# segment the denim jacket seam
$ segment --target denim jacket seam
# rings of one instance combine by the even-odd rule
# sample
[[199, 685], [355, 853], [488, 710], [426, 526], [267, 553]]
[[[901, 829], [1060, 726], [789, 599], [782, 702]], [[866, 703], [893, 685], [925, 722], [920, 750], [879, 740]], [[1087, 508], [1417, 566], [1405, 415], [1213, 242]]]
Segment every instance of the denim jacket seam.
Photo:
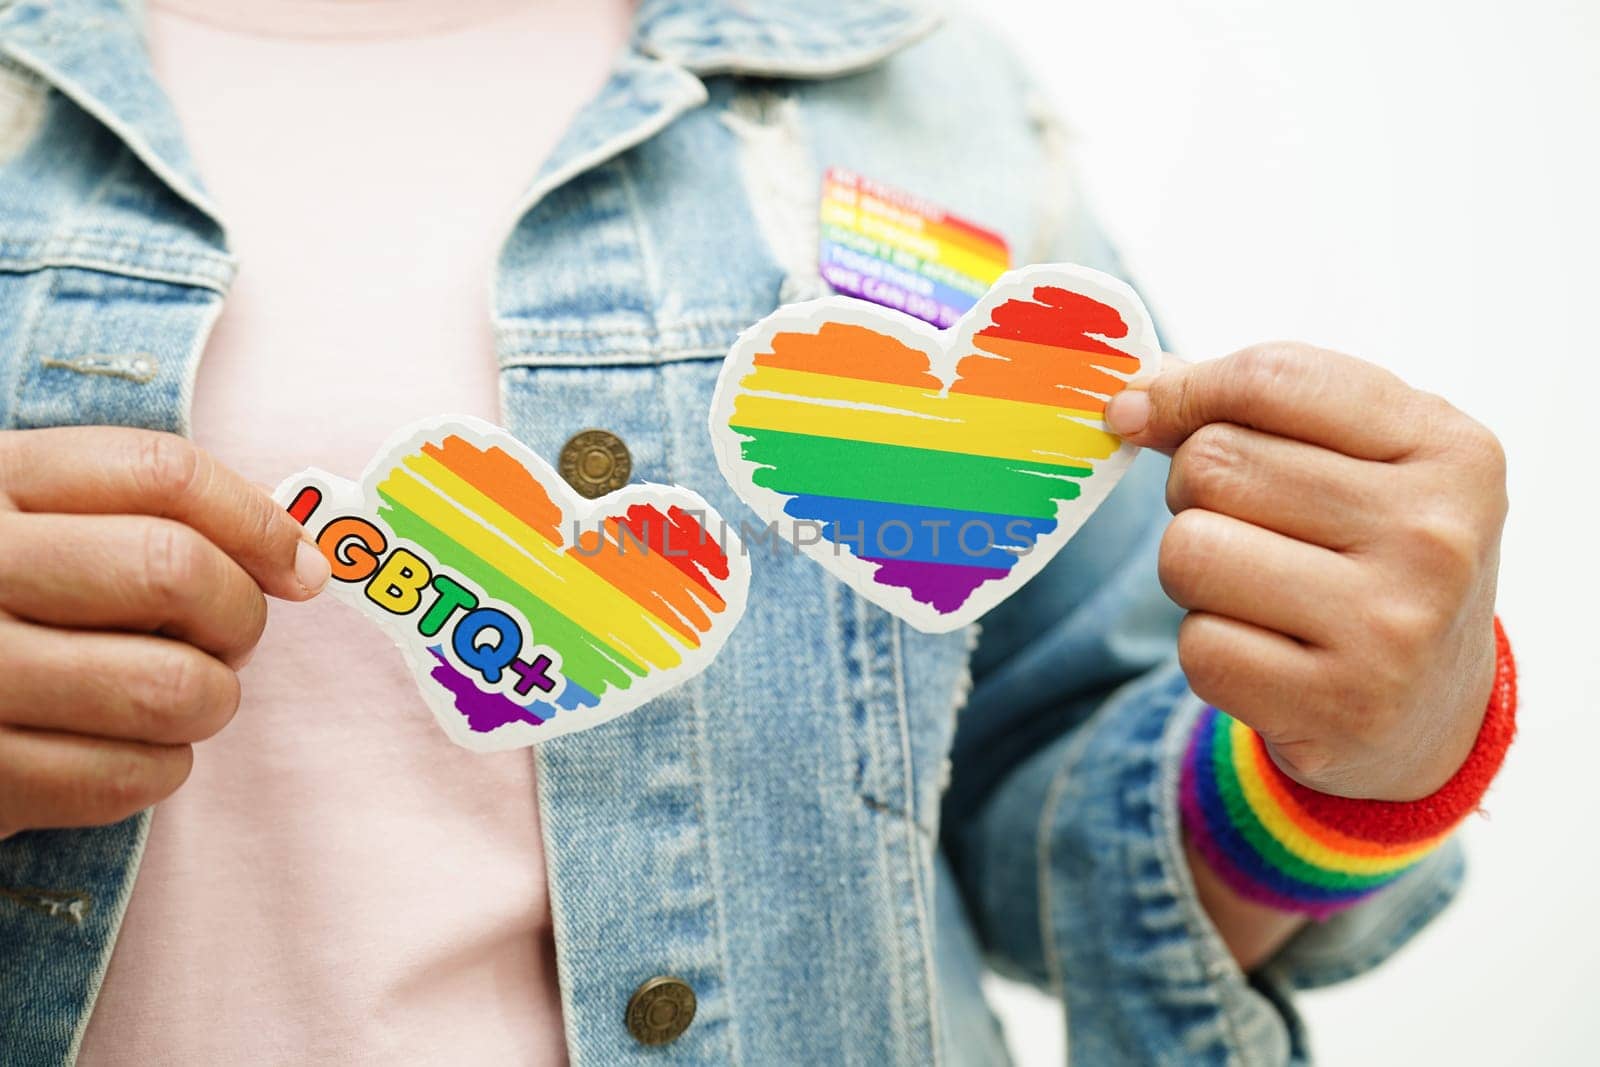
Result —
[[1038, 878], [1040, 936], [1046, 970], [1051, 988], [1066, 1009], [1067, 1000], [1064, 967], [1054, 933], [1055, 927], [1052, 830], [1057, 820], [1057, 813], [1070, 787], [1071, 771], [1087, 742], [1089, 731], [1081, 731], [1068, 745], [1046, 791], [1036, 828], [1036, 862]]
[[1230, 1061], [1241, 1063], [1253, 1062], [1229, 999], [1221, 995], [1220, 984], [1235, 984], [1239, 995], [1249, 994], [1244, 975], [1204, 910], [1182, 846], [1182, 830], [1178, 818], [1179, 771], [1185, 746], [1201, 706], [1199, 698], [1186, 691], [1169, 714], [1161, 744], [1153, 755], [1159, 761], [1153, 785], [1157, 792], [1157, 802], [1152, 808], [1151, 836], [1162, 858], [1166, 876], [1189, 934], [1189, 947], [1221, 1023]]
[[209, 249], [181, 248], [171, 244], [164, 245], [154, 244], [137, 236], [91, 226], [72, 229], [65, 237], [57, 235], [29, 238], [0, 238], [0, 248], [14, 246], [34, 250], [33, 255], [51, 255], [55, 249], [71, 252], [78, 248], [119, 250], [154, 259], [174, 259], [212, 265], [231, 270], [237, 268], [237, 261], [228, 254]]
[[501, 370], [547, 368], [598, 368], [653, 367], [673, 363], [719, 360], [726, 356], [726, 349], [719, 347], [700, 348], [589, 353], [581, 352], [569, 352], [502, 357], [499, 364]]
[[208, 289], [220, 293], [227, 292], [228, 284], [213, 275], [154, 269], [112, 260], [67, 256], [51, 257], [47, 259], [18, 260], [0, 256], [0, 273], [27, 274], [63, 269], [76, 269], [161, 283]]
[[[172, 241], [154, 242], [135, 235], [105, 229], [92, 223], [84, 226], [69, 225], [65, 233], [47, 233], [24, 237], [8, 236], [0, 238], [0, 270], [25, 272], [62, 267], [80, 267], [112, 274], [170, 283], [191, 285], [226, 292], [238, 267], [236, 259], [224, 251], [200, 247], [182, 247]], [[107, 169], [83, 203], [89, 207], [103, 200], [105, 188], [136, 158], [127, 152], [121, 153], [113, 167]]]
[[517, 323], [496, 324], [496, 333], [509, 338], [525, 337], [530, 338], [561, 337], [595, 338], [611, 336], [656, 337], [677, 328], [698, 329], [720, 327], [746, 328], [750, 322], [748, 315], [730, 314], [715, 314], [703, 316], [686, 316], [668, 323], [645, 326], [622, 325], [608, 326], [579, 326], [569, 327], [536, 325]]
[[[724, 884], [724, 869], [717, 843], [720, 838], [712, 818], [715, 807], [709, 800], [710, 777], [703, 758], [709, 746], [703, 702], [700, 698], [703, 681], [697, 679], [688, 692], [693, 711], [696, 742], [690, 755], [697, 787], [694, 793], [695, 813], [702, 837], [711, 885], [716, 888]], [[734, 1063], [741, 1062], [737, 1012], [730, 964], [732, 959], [727, 936], [728, 923], [723, 893], [714, 890], [709, 894], [717, 927], [716, 938], [720, 977], [719, 987], [726, 1007], [727, 1047]], [[652, 291], [657, 289], [653, 268], [655, 260], [640, 214], [638, 200], [624, 155], [617, 158], [615, 167], [634, 225], [640, 257], [644, 260]], [[666, 404], [655, 405], [659, 420], [663, 465], [670, 478], [676, 478], [672, 426]], [[661, 387], [661, 373], [658, 366], [655, 370], [658, 393]]]
[[[551, 778], [548, 762], [550, 749], [541, 745], [533, 747], [535, 801], [539, 808], [540, 847], [545, 858], [556, 857], [558, 853], [553, 822], [546, 814], [547, 792]], [[555, 969], [558, 994], [561, 1006], [562, 1036], [572, 1058], [572, 1067], [578, 1067], [577, 1056], [579, 1047], [574, 1030], [577, 1016], [574, 987], [570, 969], [558, 965]], [[569, 928], [566, 916], [566, 904], [563, 880], [552, 871], [547, 880], [547, 897], [550, 909], [552, 934], [558, 961], [563, 950], [563, 932]]]
[[[894, 829], [882, 824], [874, 830], [881, 847], [878, 851], [885, 884], [905, 885], [894, 877], [901, 872], [909, 879], [911, 918], [916, 927], [917, 953], [921, 958], [925, 1002], [920, 1006], [921, 1019], [910, 1018], [911, 996], [906, 986], [913, 974], [910, 967], [894, 968], [891, 979], [895, 1001], [902, 1009], [898, 1037], [903, 1046], [914, 1038], [909, 1028], [914, 1022], [927, 1029], [936, 1065], [944, 1057], [938, 1043], [938, 1005], [936, 980], [930, 973], [934, 963], [927, 893], [921, 866], [922, 829], [915, 817], [909, 729], [903, 684], [900, 621], [884, 614], [847, 586], [836, 584], [839, 608], [854, 614], [853, 629], [860, 646], [861, 673], [855, 682], [865, 718], [863, 725], [866, 767], [880, 776], [885, 773], [888, 744], [898, 740], [898, 760], [907, 800], [895, 804], [883, 801], [879, 791], [885, 783], [870, 775], [857, 778], [855, 791], [862, 803], [893, 821]], [[893, 867], [890, 832], [904, 837], [907, 861], [905, 868]], [[892, 690], [895, 717], [892, 730], [886, 728], [884, 709], [887, 688]], [[897, 926], [895, 945], [901, 952], [909, 949], [903, 933]], [[896, 919], [904, 914], [897, 906]]]
[[49, 309], [56, 304], [61, 278], [58, 271], [49, 271], [45, 276], [45, 291], [40, 298], [29, 302], [17, 324], [17, 361], [19, 365], [13, 385], [13, 395], [4, 398], [8, 427], [15, 427], [18, 416], [34, 379], [46, 365], [46, 354], [39, 352], [38, 338]]
[[185, 437], [191, 437], [193, 432], [192, 417], [194, 397], [201, 361], [211, 334], [224, 309], [224, 298], [220, 294], [211, 298], [203, 313], [192, 343], [184, 356], [183, 372], [181, 377], [178, 432]]
[[[645, 291], [650, 300], [655, 335], [660, 336], [660, 324], [655, 322], [656, 312], [662, 305], [661, 260], [651, 234], [645, 224], [630, 156], [625, 152], [613, 158], [609, 170], [614, 174], [629, 216], [634, 236], [634, 243], [645, 284]], [[659, 412], [664, 439], [670, 438], [670, 422], [662, 405]]]
[[140, 820], [137, 836], [132, 848], [130, 860], [118, 894], [110, 903], [112, 914], [112, 934], [96, 961], [90, 977], [87, 999], [87, 1009], [79, 1013], [67, 1051], [67, 1063], [75, 1063], [93, 1013], [92, 1009], [104, 984], [117, 938], [142, 865], [155, 808], [147, 808], [136, 817]]
[[[702, 686], [697, 679], [691, 688], [690, 699], [694, 710], [696, 743], [692, 757], [698, 787], [695, 792], [695, 810], [703, 835], [709, 874], [713, 887], [720, 887], [724, 882], [724, 870], [717, 844], [719, 838], [710, 814], [715, 809], [708, 801], [707, 793], [710, 788], [710, 777], [703, 762], [703, 755], [708, 746], [704, 708], [699, 696]], [[709, 893], [717, 925], [717, 949], [719, 957], [720, 989], [727, 1011], [725, 1022], [728, 1048], [734, 1063], [741, 1063], [738, 1018], [730, 964], [732, 959], [727, 936], [728, 925], [723, 892], [713, 890]]]
[[[571, 327], [541, 327], [519, 324], [496, 325], [499, 368], [554, 366], [588, 367], [614, 365], [651, 365], [724, 358], [734, 336], [749, 326], [751, 315], [716, 315], [685, 317], [669, 322], [639, 326], [626, 324]], [[621, 340], [626, 344], [613, 351], [577, 351], [582, 343], [604, 342]], [[702, 342], [705, 333], [725, 332], [729, 337], [726, 343], [707, 344]], [[667, 343], [675, 335], [686, 335], [675, 339], [700, 343]]]
[[904, 773], [906, 843], [912, 878], [917, 926], [921, 942], [926, 1002], [924, 1006], [932, 1055], [932, 1067], [942, 1067], [942, 1036], [940, 1032], [938, 981], [934, 960], [932, 929], [933, 917], [921, 852], [921, 840], [917, 832], [915, 766], [910, 742], [911, 724], [905, 688], [902, 634], [903, 621], [895, 617], [890, 621], [893, 649], [891, 665], [893, 670], [898, 724], [901, 737], [901, 756]]

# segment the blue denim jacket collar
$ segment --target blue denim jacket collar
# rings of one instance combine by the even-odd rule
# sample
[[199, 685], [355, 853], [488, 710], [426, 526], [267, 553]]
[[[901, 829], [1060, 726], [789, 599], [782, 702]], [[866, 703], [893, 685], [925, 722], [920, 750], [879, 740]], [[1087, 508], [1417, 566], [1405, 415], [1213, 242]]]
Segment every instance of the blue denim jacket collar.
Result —
[[869, 67], [934, 30], [940, 19], [919, 0], [822, 0], [802, 5], [786, 0], [643, 0], [635, 20], [635, 49], [698, 75], [729, 74], [777, 78], [828, 78]]
[[119, 0], [0, 0], [0, 61], [9, 61], [33, 72], [117, 134], [132, 152], [176, 193], [220, 225], [219, 214], [201, 182], [168, 99], [156, 81], [147, 56], [140, 25], [132, 10]]
[[[778, 78], [827, 78], [867, 68], [924, 36], [938, 24], [938, 16], [914, 0], [826, 0], [801, 8], [782, 0], [643, 0], [636, 13], [631, 42], [599, 96], [581, 113], [526, 193], [521, 209], [529, 209], [553, 187], [656, 133], [680, 114], [706, 102], [701, 76], [723, 74]], [[115, 132], [141, 160], [177, 194], [222, 227], [222, 216], [204, 188], [171, 108], [150, 67], [132, 0], [0, 0], [0, 57], [33, 71]]]

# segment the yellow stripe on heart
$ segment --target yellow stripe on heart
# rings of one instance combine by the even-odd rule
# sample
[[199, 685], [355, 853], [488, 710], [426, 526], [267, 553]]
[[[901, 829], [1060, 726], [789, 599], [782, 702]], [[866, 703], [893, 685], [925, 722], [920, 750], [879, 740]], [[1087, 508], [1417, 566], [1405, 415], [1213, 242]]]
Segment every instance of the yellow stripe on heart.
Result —
[[1076, 418], [1097, 419], [1092, 413], [1060, 407], [957, 393], [944, 395], [915, 387], [770, 367], [758, 367], [743, 379], [730, 422], [737, 426], [1033, 462], [1104, 459], [1119, 449], [1118, 437], [1080, 422]]
[[681, 653], [629, 597], [442, 464], [423, 454], [409, 458], [406, 464], [434, 485], [429, 485], [406, 471], [395, 469], [380, 487], [405, 507], [561, 613], [624, 654], [658, 669], [673, 668], [681, 663]]

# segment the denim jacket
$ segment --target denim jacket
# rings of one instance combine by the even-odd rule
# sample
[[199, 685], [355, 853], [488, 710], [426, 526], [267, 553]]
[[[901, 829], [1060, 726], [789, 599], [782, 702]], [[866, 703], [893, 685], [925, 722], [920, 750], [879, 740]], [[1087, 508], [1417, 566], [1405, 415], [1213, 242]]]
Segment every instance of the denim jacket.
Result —
[[[794, 553], [754, 557], [749, 609], [719, 659], [700, 677], [622, 719], [535, 749], [566, 1034], [573, 1064], [999, 1064], [1008, 1054], [977, 985], [986, 964], [1037, 983], [1062, 998], [1077, 1064], [1276, 1064], [1307, 1056], [1288, 993], [1355, 974], [1391, 953], [1445, 904], [1461, 875], [1453, 845], [1369, 903], [1305, 931], [1255, 976], [1241, 974], [1201, 910], [1181, 849], [1175, 795], [1179, 747], [1198, 708], [1174, 662], [1177, 610], [1160, 594], [1153, 559], [1163, 524], [1163, 460], [1147, 455], [1052, 565], [975, 629], [933, 637], [909, 629]], [[548, 458], [578, 429], [605, 427], [627, 443], [638, 479], [692, 486], [731, 520], [751, 516], [718, 475], [705, 418], [720, 361], [739, 331], [786, 301], [820, 294], [815, 244], [821, 170], [835, 164], [917, 193], [1003, 233], [1019, 261], [1065, 260], [1120, 271], [1075, 186], [1060, 132], [1009, 55], [981, 28], [901, 0], [643, 0], [627, 51], [532, 182], [498, 261], [493, 307], [503, 411], [511, 431]], [[0, 428], [116, 423], [185, 432], [196, 365], [235, 271], [225, 231], [145, 56], [138, 14], [115, 0], [0, 1]], [[0, 843], [0, 1064], [70, 1063], [95, 1000], [134, 881], [151, 813], [106, 828], [23, 833]], [[645, 1048], [623, 1024], [630, 993], [653, 975], [676, 975], [695, 990], [699, 1014], [674, 1044]]]

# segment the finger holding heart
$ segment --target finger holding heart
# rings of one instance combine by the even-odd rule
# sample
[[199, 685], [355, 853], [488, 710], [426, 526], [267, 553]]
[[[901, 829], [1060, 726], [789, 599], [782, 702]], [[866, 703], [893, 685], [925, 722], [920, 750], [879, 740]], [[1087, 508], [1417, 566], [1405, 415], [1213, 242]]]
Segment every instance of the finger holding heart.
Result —
[[1206, 363], [1173, 365], [1111, 399], [1107, 423], [1127, 440], [1172, 455], [1166, 498], [1176, 517], [1161, 546], [1160, 578], [1169, 595], [1190, 613], [1179, 636], [1180, 659], [1195, 693], [1259, 731], [1280, 768], [1311, 788], [1351, 796], [1404, 801], [1426, 795], [1449, 779], [1473, 745], [1491, 684], [1494, 655], [1492, 621], [1499, 538], [1505, 514], [1504, 457], [1492, 433], [1460, 412], [1370, 363], [1304, 344], [1261, 345]]

